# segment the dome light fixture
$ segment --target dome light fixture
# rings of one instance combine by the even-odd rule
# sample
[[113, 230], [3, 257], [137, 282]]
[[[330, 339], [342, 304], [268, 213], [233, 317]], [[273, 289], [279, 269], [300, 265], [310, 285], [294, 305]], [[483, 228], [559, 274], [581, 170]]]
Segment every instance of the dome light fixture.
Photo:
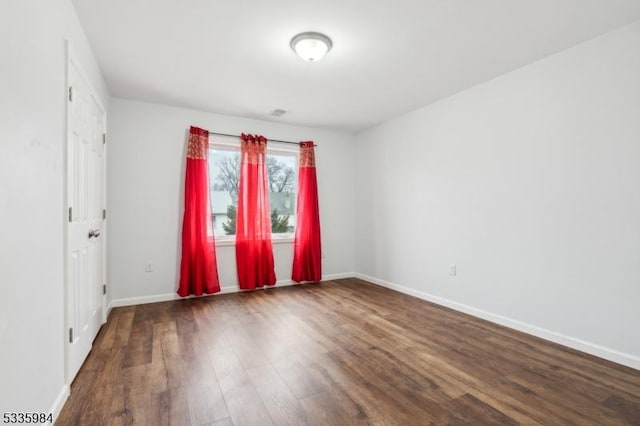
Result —
[[318, 62], [332, 47], [332, 42], [330, 38], [323, 34], [315, 32], [305, 32], [297, 35], [292, 38], [290, 44], [293, 51], [302, 59], [309, 62]]

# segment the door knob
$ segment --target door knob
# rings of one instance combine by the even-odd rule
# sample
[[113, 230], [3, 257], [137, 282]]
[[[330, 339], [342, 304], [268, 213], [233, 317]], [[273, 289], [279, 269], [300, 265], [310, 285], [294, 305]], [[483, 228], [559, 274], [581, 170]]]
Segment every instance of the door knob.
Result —
[[93, 230], [89, 230], [88, 237], [91, 238], [96, 238], [100, 236], [100, 232], [99, 229], [91, 229]]

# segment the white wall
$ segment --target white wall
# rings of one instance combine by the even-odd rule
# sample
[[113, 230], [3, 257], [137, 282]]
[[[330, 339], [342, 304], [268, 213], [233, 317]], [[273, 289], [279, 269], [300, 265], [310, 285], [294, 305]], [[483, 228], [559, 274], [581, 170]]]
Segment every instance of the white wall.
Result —
[[57, 408], [65, 394], [64, 371], [64, 349], [65, 335], [63, 293], [63, 219], [64, 205], [63, 192], [65, 129], [66, 58], [65, 39], [69, 40], [74, 51], [104, 103], [108, 104], [109, 94], [71, 4], [68, 0], [14, 0], [0, 2], [0, 132], [0, 251], [0, 280], [2, 294], [0, 298], [0, 412], [13, 411], [45, 412]]
[[[214, 114], [180, 108], [113, 98], [109, 116], [108, 150], [109, 154], [108, 185], [108, 269], [110, 298], [116, 305], [155, 300], [163, 300], [175, 294], [180, 260], [180, 237], [183, 207], [185, 151], [186, 137], [190, 124], [218, 132], [236, 134], [243, 132], [258, 133], [274, 139], [289, 140], [314, 140], [318, 146], [316, 150], [323, 251], [323, 275], [352, 274], [354, 269], [354, 169], [355, 145], [351, 134]], [[217, 246], [219, 276], [223, 290], [236, 290], [237, 286], [234, 246]], [[274, 244], [277, 280], [284, 281], [291, 279], [292, 243]], [[145, 261], [152, 261], [154, 272], [145, 272]], [[227, 138], [218, 140], [231, 141]]]
[[[403, 286], [402, 290], [556, 340], [640, 368], [640, 22], [628, 26], [381, 125], [357, 135], [356, 272], [386, 285]], [[449, 264], [457, 264], [458, 276], [449, 277]]]

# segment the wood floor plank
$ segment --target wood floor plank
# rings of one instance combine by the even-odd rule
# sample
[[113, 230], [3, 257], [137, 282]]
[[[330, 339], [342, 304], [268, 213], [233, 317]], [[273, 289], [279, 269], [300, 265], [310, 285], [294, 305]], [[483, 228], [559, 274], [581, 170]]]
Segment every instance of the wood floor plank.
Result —
[[[183, 387], [178, 387], [176, 388], [171, 388], [165, 392], [167, 393], [165, 406], [168, 406], [168, 424], [172, 425], [197, 426], [193, 421], [193, 417], [189, 407], [187, 388]], [[148, 423], [152, 425], [157, 423]]]
[[210, 423], [210, 426], [233, 426], [233, 422], [232, 422], [231, 418], [225, 418], [216, 421], [212, 423]]
[[479, 418], [486, 419], [488, 424], [510, 425], [515, 426], [520, 424], [492, 406], [481, 401], [470, 394], [466, 394], [455, 399], [447, 406], [448, 411], [457, 413], [461, 416], [460, 423], [467, 424], [473, 424]]
[[310, 424], [319, 426], [330, 425], [361, 426], [371, 424], [364, 413], [358, 409], [354, 403], [343, 395], [341, 391], [335, 392], [323, 392], [306, 397], [301, 400], [302, 405]]
[[229, 413], [220, 388], [217, 383], [203, 386], [190, 386], [188, 389], [188, 400], [191, 417], [195, 425], [207, 425], [229, 417]]
[[412, 424], [640, 425], [640, 372], [439, 306], [355, 279], [346, 279], [333, 282], [118, 308], [114, 308], [95, 341], [92, 350], [71, 387], [71, 394], [58, 419], [58, 425], [287, 425], [403, 425]]
[[300, 399], [328, 390], [324, 382], [315, 370], [309, 368], [301, 363], [295, 354], [290, 354], [274, 363], [274, 367], [277, 371], [282, 379], [288, 386], [297, 398]]
[[640, 425], [640, 403], [627, 400], [625, 398], [618, 395], [612, 395], [603, 402], [605, 406], [615, 411], [617, 416], [629, 422], [629, 424], [633, 424]]
[[271, 418], [276, 425], [307, 425], [308, 423], [305, 413], [298, 399], [292, 392], [276, 371], [272, 365], [266, 365], [246, 370], [249, 377], [269, 413]]
[[242, 363], [230, 347], [225, 350], [221, 350], [209, 353], [214, 366], [218, 382], [227, 407], [234, 425], [256, 425], [260, 424], [269, 425], [273, 424], [264, 404], [248, 376]]

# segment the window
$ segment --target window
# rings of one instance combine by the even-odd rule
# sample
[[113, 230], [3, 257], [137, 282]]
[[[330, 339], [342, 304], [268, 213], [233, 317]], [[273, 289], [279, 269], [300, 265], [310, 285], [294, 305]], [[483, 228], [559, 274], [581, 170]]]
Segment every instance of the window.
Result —
[[[210, 189], [214, 234], [216, 238], [221, 240], [228, 239], [235, 235], [235, 225], [238, 189], [240, 152], [238, 146], [218, 144], [211, 144], [209, 156]], [[297, 184], [297, 152], [279, 149], [267, 148], [267, 164], [272, 231], [274, 238], [281, 237], [292, 237], [295, 229], [295, 208]]]

